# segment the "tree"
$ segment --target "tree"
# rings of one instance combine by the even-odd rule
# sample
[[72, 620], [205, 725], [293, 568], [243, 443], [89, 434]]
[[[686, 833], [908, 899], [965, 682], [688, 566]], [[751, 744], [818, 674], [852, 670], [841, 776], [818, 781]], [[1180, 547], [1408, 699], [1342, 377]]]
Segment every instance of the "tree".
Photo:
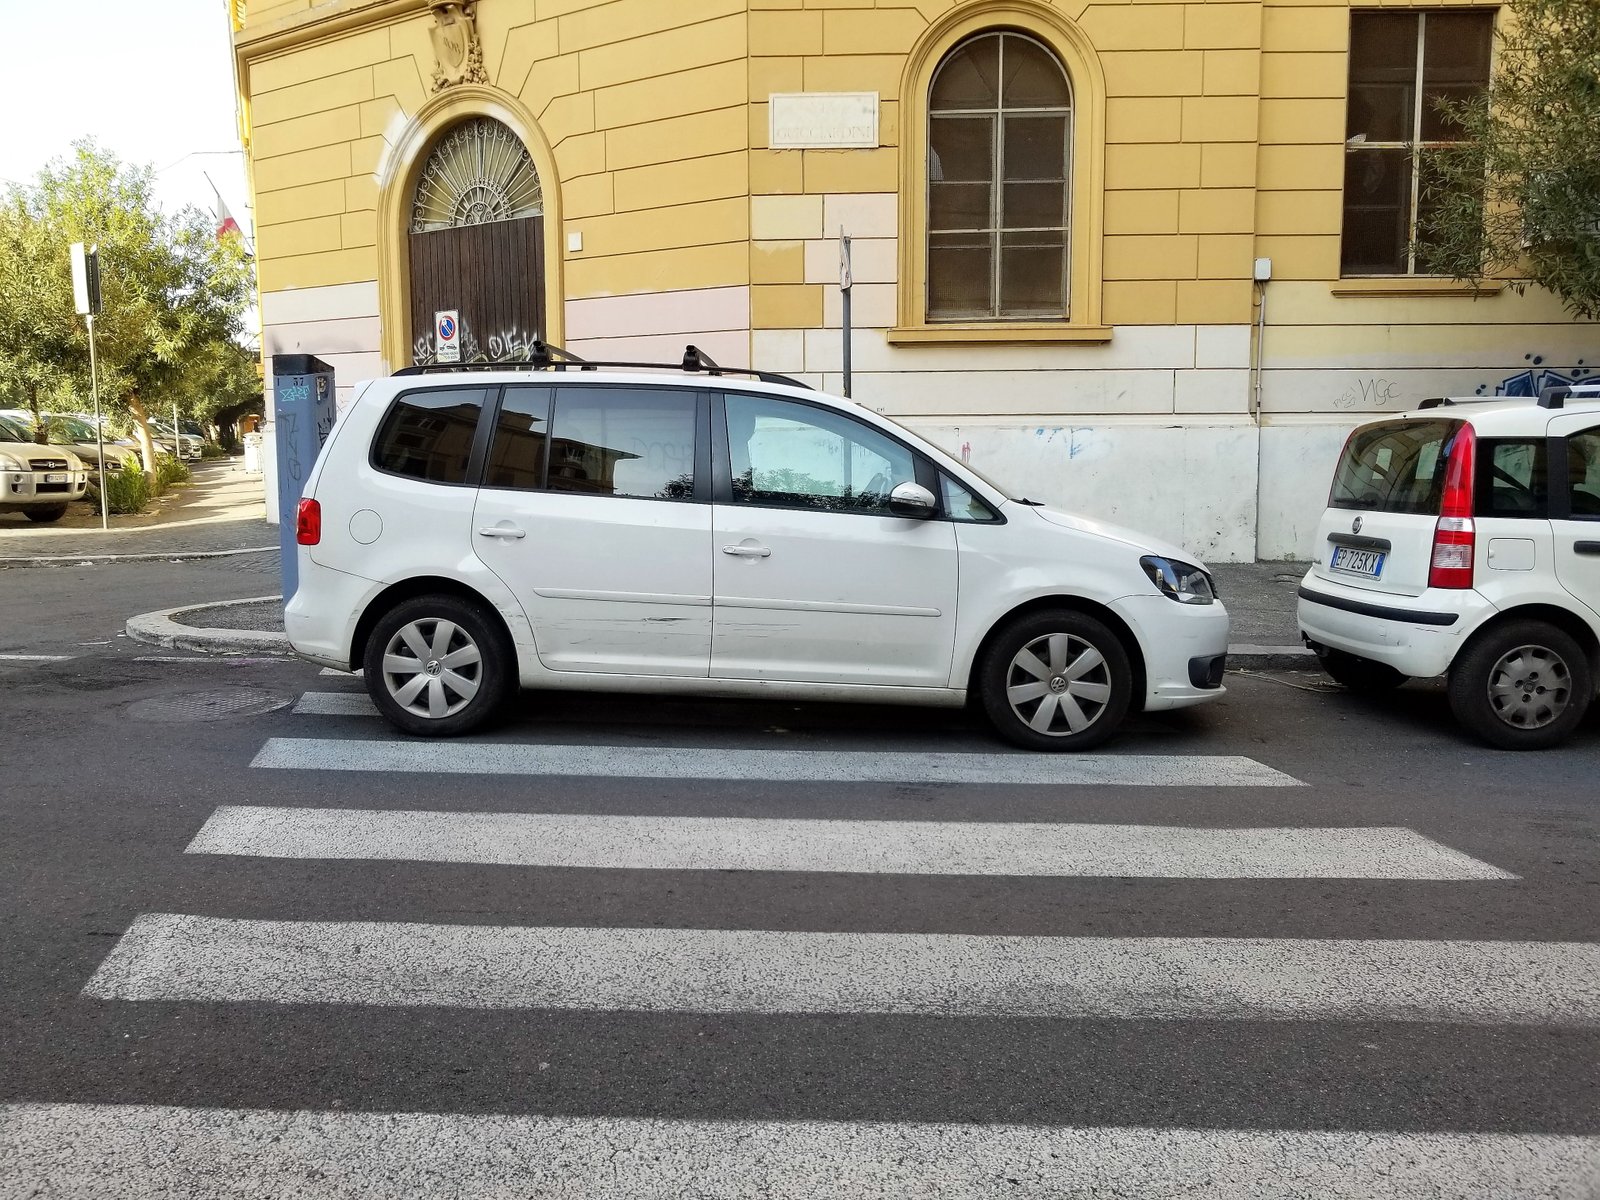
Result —
[[52, 236], [52, 231], [30, 213], [24, 194], [13, 188], [0, 202], [0, 382], [10, 394], [33, 412], [37, 437], [46, 437], [40, 413], [68, 380], [77, 362], [79, 336], [70, 290], [61, 283], [63, 271], [71, 280], [67, 244]]
[[[40, 375], [42, 392], [49, 372], [68, 372], [84, 393], [88, 383], [88, 349], [84, 323], [72, 313], [68, 248], [74, 240], [99, 245], [102, 307], [95, 326], [102, 398], [110, 412], [130, 417], [147, 465], [155, 462], [148, 426], [149, 409], [176, 401], [193, 416], [205, 404], [199, 381], [226, 356], [225, 346], [235, 340], [252, 291], [250, 265], [238, 238], [217, 239], [213, 223], [192, 206], [168, 216], [153, 201], [153, 170], [127, 165], [87, 140], [76, 144], [72, 158], [46, 166], [32, 185], [9, 192], [0, 237], [14, 224], [19, 245], [31, 249], [27, 269], [16, 270], [17, 285], [0, 286], [0, 353], [0, 371], [26, 387], [28, 378]], [[29, 287], [45, 315], [30, 317], [45, 330], [32, 338], [13, 334], [24, 329]], [[63, 354], [57, 342], [64, 316], [66, 331]]]
[[1495, 76], [1487, 93], [1465, 103], [1440, 103], [1441, 112], [1461, 126], [1465, 142], [1429, 152], [1424, 162], [1419, 240], [1433, 268], [1462, 280], [1475, 280], [1486, 274], [1512, 276], [1508, 283], [1519, 292], [1536, 283], [1556, 294], [1575, 317], [1600, 319], [1600, 5], [1591, 0], [1511, 0], [1503, 18]]

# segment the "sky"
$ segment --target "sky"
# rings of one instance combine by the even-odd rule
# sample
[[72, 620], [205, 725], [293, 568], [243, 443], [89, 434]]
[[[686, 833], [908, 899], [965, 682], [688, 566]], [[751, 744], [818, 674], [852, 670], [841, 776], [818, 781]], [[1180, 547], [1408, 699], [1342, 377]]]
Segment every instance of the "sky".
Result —
[[89, 134], [126, 161], [155, 166], [157, 201], [171, 211], [190, 203], [214, 214], [218, 202], [207, 175], [248, 237], [253, 239], [244, 162], [237, 136], [230, 36], [225, 0], [0, 0], [0, 28], [7, 51], [0, 75], [0, 111], [7, 115], [0, 137], [0, 182], [25, 182], [50, 160], [70, 154], [71, 142]]

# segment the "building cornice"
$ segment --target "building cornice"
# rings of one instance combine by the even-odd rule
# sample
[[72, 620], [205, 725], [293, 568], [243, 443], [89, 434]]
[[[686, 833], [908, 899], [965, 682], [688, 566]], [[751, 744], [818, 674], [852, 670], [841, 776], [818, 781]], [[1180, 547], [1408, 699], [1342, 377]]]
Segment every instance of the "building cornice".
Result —
[[328, 0], [305, 11], [289, 15], [256, 27], [248, 26], [234, 36], [235, 57], [240, 67], [256, 60], [330, 39], [354, 30], [401, 21], [427, 12], [430, 8], [429, 0]]

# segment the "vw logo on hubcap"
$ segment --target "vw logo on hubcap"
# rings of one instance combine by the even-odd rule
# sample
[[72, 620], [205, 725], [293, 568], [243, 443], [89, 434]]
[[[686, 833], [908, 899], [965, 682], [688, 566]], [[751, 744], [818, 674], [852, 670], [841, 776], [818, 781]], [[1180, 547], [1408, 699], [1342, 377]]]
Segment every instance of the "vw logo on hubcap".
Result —
[[1052, 677], [1049, 682], [1049, 687], [1051, 692], [1057, 694], [1065, 692], [1068, 686], [1067, 680], [1062, 676], [1057, 675]]
[[430, 676], [437, 676], [441, 673], [442, 665], [440, 661], [436, 659], [431, 659], [426, 663], [425, 672]]

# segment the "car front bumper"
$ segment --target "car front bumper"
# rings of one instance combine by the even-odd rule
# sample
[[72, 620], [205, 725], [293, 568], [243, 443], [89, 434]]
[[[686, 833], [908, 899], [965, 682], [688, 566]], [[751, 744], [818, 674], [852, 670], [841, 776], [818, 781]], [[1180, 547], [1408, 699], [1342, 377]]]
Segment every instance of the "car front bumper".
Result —
[[1183, 604], [1160, 595], [1124, 597], [1110, 607], [1130, 626], [1139, 642], [1145, 659], [1146, 685], [1143, 707], [1147, 712], [1195, 705], [1225, 695], [1226, 688], [1197, 686], [1191, 677], [1191, 662], [1196, 659], [1213, 659], [1227, 655], [1230, 619], [1223, 602], [1206, 605]]
[[[87, 472], [80, 470], [60, 471], [0, 471], [0, 505], [5, 507], [50, 505], [82, 498], [87, 486]], [[52, 475], [66, 475], [66, 482], [49, 483], [46, 478]]]

